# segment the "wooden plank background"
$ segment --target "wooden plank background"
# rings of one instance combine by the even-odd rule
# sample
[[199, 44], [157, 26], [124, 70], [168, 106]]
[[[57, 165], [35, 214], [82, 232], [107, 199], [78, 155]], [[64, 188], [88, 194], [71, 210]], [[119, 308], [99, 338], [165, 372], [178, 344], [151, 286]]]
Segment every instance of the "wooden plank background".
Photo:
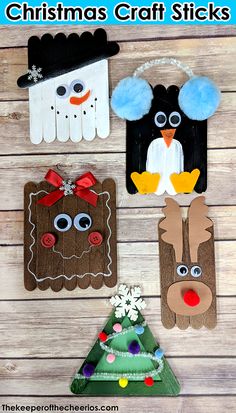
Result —
[[[148, 59], [164, 56], [176, 57], [192, 67], [197, 73], [211, 76], [218, 84], [222, 92], [222, 103], [216, 116], [209, 121], [208, 149], [209, 167], [209, 188], [206, 195], [210, 216], [215, 222], [218, 311], [218, 325], [214, 331], [203, 330], [182, 332], [175, 328], [170, 331], [163, 328], [160, 321], [160, 299], [157, 232], [157, 222], [162, 215], [161, 208], [164, 203], [164, 197], [148, 196], [128, 196], [125, 187], [125, 124], [112, 115], [112, 130], [107, 142], [97, 139], [93, 142], [44, 144], [32, 146], [29, 139], [28, 116], [28, 94], [16, 87], [16, 78], [25, 71], [27, 63], [27, 39], [31, 34], [82, 31], [78, 26], [64, 27], [14, 27], [0, 26], [0, 183], [1, 187], [0, 210], [0, 411], [3, 403], [36, 406], [46, 406], [53, 402], [60, 405], [118, 406], [120, 412], [142, 412], [148, 408], [148, 412], [215, 413], [222, 411], [235, 411], [236, 379], [236, 332], [235, 328], [236, 314], [236, 260], [235, 256], [236, 238], [236, 150], [235, 139], [236, 119], [235, 115], [236, 95], [236, 34], [234, 26], [176, 27], [149, 26], [143, 27], [108, 26], [109, 39], [120, 41], [121, 53], [110, 61], [111, 88], [123, 77], [131, 74], [135, 67]], [[74, 177], [85, 170], [90, 169], [101, 179], [112, 175], [118, 185], [118, 261], [119, 281], [141, 285], [148, 305], [147, 309], [143, 312], [154, 334], [165, 350], [168, 359], [181, 383], [181, 395], [177, 398], [132, 399], [118, 398], [75, 398], [68, 392], [71, 378], [92, 346], [97, 333], [103, 326], [111, 310], [108, 299], [116, 289], [62, 291], [58, 293], [37, 291], [30, 293], [23, 288], [23, 184], [32, 179], [40, 181], [49, 167], [58, 167], [63, 175]], [[147, 75], [153, 82], [176, 83], [181, 86], [185, 79], [184, 74], [171, 67], [150, 70]], [[182, 195], [177, 197], [186, 215], [186, 208], [193, 196]]]

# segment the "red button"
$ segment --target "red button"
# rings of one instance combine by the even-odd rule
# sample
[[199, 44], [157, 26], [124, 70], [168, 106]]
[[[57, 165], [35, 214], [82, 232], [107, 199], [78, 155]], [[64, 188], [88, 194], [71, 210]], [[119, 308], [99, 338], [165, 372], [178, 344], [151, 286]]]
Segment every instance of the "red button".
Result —
[[56, 237], [51, 233], [44, 233], [41, 238], [41, 245], [46, 248], [50, 248], [54, 246], [56, 242]]
[[103, 240], [102, 234], [99, 232], [93, 232], [91, 233], [90, 233], [88, 237], [88, 241], [91, 245], [96, 246], [100, 246], [102, 244]]

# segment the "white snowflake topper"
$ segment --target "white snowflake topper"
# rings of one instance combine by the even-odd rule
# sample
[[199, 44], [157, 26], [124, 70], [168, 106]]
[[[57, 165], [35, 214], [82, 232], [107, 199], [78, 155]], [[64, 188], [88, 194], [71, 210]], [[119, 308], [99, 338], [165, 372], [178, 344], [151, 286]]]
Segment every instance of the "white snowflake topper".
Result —
[[28, 80], [33, 80], [35, 84], [36, 82], [37, 84], [38, 80], [43, 78], [43, 75], [41, 74], [42, 70], [42, 68], [36, 68], [35, 64], [34, 66], [33, 64], [32, 69], [28, 69], [28, 75], [29, 73]]
[[116, 307], [115, 316], [118, 318], [124, 317], [126, 314], [131, 321], [136, 321], [138, 317], [138, 310], [145, 309], [146, 305], [145, 301], [141, 298], [141, 291], [140, 287], [132, 287], [130, 288], [124, 284], [120, 285], [118, 290], [118, 294], [112, 297], [111, 297], [110, 301], [113, 306]]
[[64, 181], [63, 179], [62, 184], [62, 185], [59, 189], [62, 191], [64, 191], [64, 195], [66, 196], [69, 195], [73, 195], [73, 189], [77, 188], [76, 187], [76, 185], [70, 180]]

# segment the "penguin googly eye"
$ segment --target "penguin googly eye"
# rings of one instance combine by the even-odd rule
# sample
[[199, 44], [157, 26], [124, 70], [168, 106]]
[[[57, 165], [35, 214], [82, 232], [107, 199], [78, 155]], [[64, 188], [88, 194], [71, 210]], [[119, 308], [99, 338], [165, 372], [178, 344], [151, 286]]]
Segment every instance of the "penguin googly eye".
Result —
[[165, 113], [161, 111], [157, 112], [155, 116], [154, 121], [156, 125], [157, 126], [161, 128], [164, 127], [167, 121], [167, 117]]
[[70, 91], [67, 85], [61, 85], [57, 87], [56, 92], [57, 97], [63, 99], [68, 97], [70, 93]]
[[169, 122], [171, 126], [175, 128], [179, 126], [181, 122], [181, 114], [180, 116], [179, 112], [175, 111], [171, 113], [169, 117]]

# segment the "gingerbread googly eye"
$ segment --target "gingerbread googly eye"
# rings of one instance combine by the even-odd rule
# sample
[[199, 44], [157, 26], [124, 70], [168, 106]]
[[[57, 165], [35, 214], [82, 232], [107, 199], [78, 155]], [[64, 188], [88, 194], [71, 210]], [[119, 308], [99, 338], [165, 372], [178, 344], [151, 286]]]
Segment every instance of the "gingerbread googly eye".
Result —
[[58, 98], [62, 98], [63, 99], [69, 96], [70, 92], [70, 91], [67, 85], [61, 85], [59, 86], [58, 86], [56, 90], [56, 94]]
[[175, 111], [171, 113], [169, 117], [169, 122], [171, 126], [175, 128], [179, 126], [181, 122], [181, 114], [180, 116], [179, 112]]
[[80, 213], [76, 215], [74, 219], [74, 224], [75, 228], [79, 231], [86, 231], [91, 227], [92, 223], [92, 219], [89, 214], [84, 213]]
[[178, 275], [182, 277], [187, 276], [188, 272], [189, 271], [187, 266], [182, 264], [178, 266], [176, 270]]
[[167, 121], [167, 117], [165, 113], [161, 111], [160, 111], [158, 112], [157, 112], [154, 119], [156, 126], [160, 127], [160, 128], [164, 127]]
[[69, 230], [70, 229], [72, 225], [72, 221], [71, 217], [67, 214], [62, 213], [57, 215], [54, 220], [54, 225], [55, 229], [56, 229], [61, 232], [65, 232]]
[[194, 265], [191, 269], [191, 275], [196, 278], [200, 277], [202, 275], [202, 271], [201, 267], [196, 265], [195, 267]]

